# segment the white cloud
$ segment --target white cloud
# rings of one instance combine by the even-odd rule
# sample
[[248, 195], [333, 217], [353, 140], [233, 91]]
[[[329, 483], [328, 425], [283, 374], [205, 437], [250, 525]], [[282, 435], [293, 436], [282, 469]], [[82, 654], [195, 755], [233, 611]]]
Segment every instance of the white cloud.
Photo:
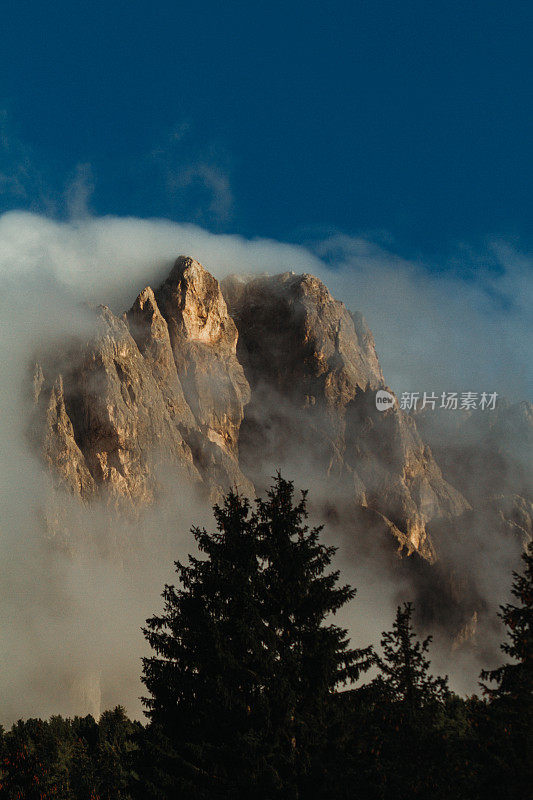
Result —
[[335, 236], [317, 244], [311, 249], [266, 239], [247, 240], [240, 236], [213, 234], [197, 226], [166, 221], [109, 217], [84, 219], [69, 223], [59, 223], [33, 214], [10, 213], [0, 217], [0, 270], [4, 276], [24, 272], [31, 277], [46, 270], [60, 283], [82, 299], [109, 303], [118, 309], [129, 304], [143, 285], [160, 281], [177, 253], [191, 254], [219, 277], [231, 272], [311, 272], [322, 278], [334, 293], [352, 309], [360, 310], [367, 318], [375, 335], [386, 378], [395, 391], [422, 389], [452, 390], [458, 386], [466, 390], [494, 390], [520, 399], [529, 398], [531, 390], [531, 360], [529, 356], [533, 283], [532, 259], [501, 242], [489, 244], [490, 266], [477, 265], [475, 274], [466, 279], [444, 269], [434, 274], [421, 263], [409, 262], [362, 239]]
[[334, 236], [316, 245], [316, 252], [333, 264], [336, 272], [335, 284], [342, 298], [362, 311], [374, 333], [385, 376], [395, 391], [451, 391], [455, 390], [494, 391], [515, 399], [530, 399], [533, 387], [530, 354], [530, 346], [533, 324], [531, 314], [533, 295], [533, 259], [502, 242], [490, 242], [483, 254], [470, 254], [464, 263], [466, 278], [457, 267], [461, 254], [449, 260], [456, 262], [456, 268], [433, 270], [423, 263], [411, 262], [362, 239]]
[[[85, 663], [88, 684], [102, 670], [103, 703], [124, 702], [137, 711], [139, 660], [143, 645], [139, 629], [145, 617], [157, 608], [158, 596], [174, 557], [184, 555], [191, 544], [186, 532], [204, 511], [185, 499], [181, 508], [159, 508], [150, 520], [150, 536], [176, 530], [176, 515], [180, 521], [181, 536], [150, 548], [125, 568], [82, 550], [76, 558], [49, 550], [37, 521], [50, 490], [47, 475], [26, 444], [27, 408], [23, 386], [35, 347], [53, 342], [60, 347], [65, 336], [83, 324], [78, 305], [84, 301], [109, 303], [117, 312], [127, 308], [144, 285], [161, 282], [177, 254], [192, 254], [219, 278], [231, 272], [310, 272], [320, 276], [353, 309], [360, 309], [372, 323], [387, 379], [393, 389], [452, 387], [459, 381], [469, 389], [493, 389], [524, 396], [531, 369], [530, 351], [531, 268], [529, 259], [502, 243], [491, 245], [499, 270], [481, 270], [468, 282], [441, 274], [433, 276], [422, 265], [407, 262], [361, 239], [332, 238], [311, 249], [280, 242], [213, 234], [196, 226], [157, 220], [82, 217], [69, 222], [57, 222], [36, 214], [13, 212], [0, 216], [0, 355], [3, 375], [0, 384], [1, 422], [0, 477], [2, 482], [0, 560], [2, 587], [0, 607], [5, 622], [0, 629], [0, 694], [12, 699], [3, 711], [8, 717], [77, 711], [66, 700], [65, 683], [73, 678], [67, 664]], [[97, 509], [80, 520], [80, 532], [90, 544], [102, 520]], [[122, 534], [134, 542], [140, 531], [132, 526]], [[110, 662], [107, 654], [113, 649], [117, 657]]]
[[228, 222], [233, 214], [234, 200], [231, 186], [228, 154], [222, 146], [199, 135], [190, 121], [184, 119], [172, 129], [152, 150], [149, 155], [150, 167], [154, 166], [172, 207], [179, 217], [186, 217], [200, 223], [212, 223], [219, 224]]
[[94, 180], [91, 165], [87, 163], [81, 163], [77, 165], [73, 175], [67, 182], [64, 193], [65, 197], [65, 203], [68, 216], [71, 220], [77, 220], [85, 218], [90, 215], [89, 208], [89, 201], [94, 191]]

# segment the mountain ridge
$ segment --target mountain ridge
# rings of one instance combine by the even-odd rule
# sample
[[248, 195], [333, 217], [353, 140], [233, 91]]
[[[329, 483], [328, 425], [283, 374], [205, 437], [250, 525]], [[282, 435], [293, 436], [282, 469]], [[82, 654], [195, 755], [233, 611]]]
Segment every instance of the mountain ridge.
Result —
[[[191, 488], [209, 503], [217, 502], [230, 487], [252, 497], [264, 491], [277, 468], [303, 486], [312, 484], [316, 511], [330, 520], [349, 549], [384, 550], [401, 557], [409, 584], [436, 617], [446, 607], [456, 635], [473, 629], [485, 602], [472, 574], [482, 574], [485, 535], [494, 528], [502, 542], [511, 538], [513, 548], [531, 535], [532, 499], [502, 479], [473, 494], [460, 465], [469, 463], [463, 451], [454, 469], [430, 417], [405, 413], [396, 403], [386, 411], [376, 409], [376, 391], [389, 390], [382, 372], [371, 331], [360, 312], [350, 312], [316, 276], [287, 272], [276, 275], [229, 276], [219, 283], [197, 260], [181, 255], [160, 287], [142, 289], [129, 310], [117, 317], [105, 305], [96, 310], [94, 332], [35, 365], [33, 382], [34, 412], [31, 434], [55, 481], [84, 503], [103, 502], [120, 513], [143, 515], [160, 496], [160, 472], [171, 477], [172, 491], [186, 494]], [[529, 422], [527, 410], [510, 416]], [[501, 500], [494, 486], [506, 495]]]
[[383, 413], [373, 407], [373, 392], [386, 387], [371, 333], [360, 313], [350, 313], [315, 276], [289, 273], [219, 282], [193, 258], [178, 257], [167, 279], [155, 290], [145, 286], [127, 313], [118, 318], [105, 306], [98, 310], [96, 336], [79, 347], [65, 371], [45, 377], [46, 367], [36, 366], [37, 404], [46, 404], [43, 447], [46, 459], [60, 481], [85, 500], [101, 493], [142, 506], [153, 501], [156, 484], [149, 462], [155, 449], [179, 467], [185, 479], [204, 486], [213, 499], [232, 485], [253, 493], [258, 471], [253, 454], [261, 440], [262, 460], [284, 464], [284, 450], [302, 442], [328, 483], [351, 484], [354, 504], [371, 507], [388, 521], [404, 544], [430, 561], [434, 556], [425, 526], [433, 517], [454, 516], [468, 508], [468, 502], [444, 480], [430, 451], [419, 438], [414, 422], [396, 407]]

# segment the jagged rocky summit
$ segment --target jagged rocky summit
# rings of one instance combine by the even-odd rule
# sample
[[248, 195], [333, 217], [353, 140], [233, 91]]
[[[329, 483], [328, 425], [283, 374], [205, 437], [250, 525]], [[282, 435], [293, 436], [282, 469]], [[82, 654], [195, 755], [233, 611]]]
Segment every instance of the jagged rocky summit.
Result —
[[388, 535], [407, 553], [415, 552], [430, 563], [436, 559], [430, 531], [432, 522], [455, 519], [471, 508], [463, 495], [445, 480], [428, 446], [421, 440], [414, 419], [395, 406], [384, 412], [375, 409], [375, 391], [386, 386], [369, 329], [360, 313], [351, 314], [313, 275], [231, 276], [220, 283], [194, 259], [181, 256], [160, 288], [144, 287], [128, 312], [117, 318], [106, 306], [97, 310], [94, 335], [69, 347], [60, 357], [44, 357], [35, 367], [34, 388], [37, 433], [43, 454], [57, 480], [85, 503], [100, 498], [121, 508], [140, 509], [150, 506], [159, 491], [161, 469], [171, 477], [175, 491], [190, 485], [213, 500], [232, 485], [252, 496], [280, 466], [290, 476], [320, 487], [316, 494], [344, 514]]

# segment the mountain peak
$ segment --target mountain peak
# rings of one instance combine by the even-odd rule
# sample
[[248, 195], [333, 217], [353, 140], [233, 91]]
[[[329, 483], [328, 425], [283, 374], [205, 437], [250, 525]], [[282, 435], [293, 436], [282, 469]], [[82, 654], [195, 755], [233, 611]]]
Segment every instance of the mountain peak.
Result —
[[468, 507], [461, 495], [449, 486], [403, 411], [381, 414], [375, 407], [375, 391], [385, 385], [371, 333], [360, 314], [351, 314], [316, 275], [289, 273], [228, 278], [221, 285], [196, 259], [178, 256], [169, 275], [158, 289], [144, 288], [123, 320], [115, 317], [108, 309], [101, 309], [105, 333], [74, 366], [65, 401], [65, 432], [72, 411], [72, 436], [97, 486], [113, 478], [116, 492], [151, 503], [155, 478], [149, 465], [151, 449], [180, 463], [195, 480], [201, 479], [210, 493], [232, 486], [260, 486], [266, 471], [287, 465], [301, 451], [305, 465], [319, 475], [329, 494], [343, 494], [358, 506], [370, 507], [394, 524], [406, 544], [428, 560], [433, 556], [425, 525], [437, 516], [451, 517]]
[[179, 256], [176, 261], [168, 277], [154, 294], [163, 315], [168, 322], [171, 339], [175, 351], [179, 340], [202, 342], [208, 344], [217, 341], [222, 342], [235, 353], [237, 332], [228, 314], [227, 307], [218, 282], [198, 261], [186, 256]]
[[194, 275], [199, 275], [203, 273], [208, 274], [207, 272], [200, 262], [189, 256], [183, 255], [179, 255], [175, 261], [172, 269], [166, 281], [180, 281], [186, 273], [190, 278]]

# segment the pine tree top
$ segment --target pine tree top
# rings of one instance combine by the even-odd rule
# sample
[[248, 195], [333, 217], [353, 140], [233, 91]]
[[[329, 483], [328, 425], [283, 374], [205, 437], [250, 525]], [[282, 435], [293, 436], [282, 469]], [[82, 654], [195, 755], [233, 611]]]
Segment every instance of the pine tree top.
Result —
[[508, 700], [532, 704], [533, 694], [533, 542], [530, 542], [522, 557], [525, 567], [523, 574], [514, 571], [511, 593], [518, 602], [501, 605], [499, 616], [507, 630], [508, 640], [500, 646], [502, 651], [514, 661], [493, 670], [484, 670], [481, 674], [481, 680], [496, 683], [496, 688], [491, 688], [482, 683], [483, 690], [492, 700]]
[[374, 686], [381, 690], [392, 701], [405, 703], [410, 712], [436, 702], [442, 702], [449, 694], [447, 677], [434, 677], [429, 670], [431, 662], [427, 656], [432, 639], [430, 635], [421, 641], [414, 630], [412, 621], [413, 607], [411, 603], [404, 603], [403, 607], [398, 605], [392, 630], [382, 634], [381, 645], [383, 655], [375, 654], [374, 661], [381, 673], [374, 682]]

